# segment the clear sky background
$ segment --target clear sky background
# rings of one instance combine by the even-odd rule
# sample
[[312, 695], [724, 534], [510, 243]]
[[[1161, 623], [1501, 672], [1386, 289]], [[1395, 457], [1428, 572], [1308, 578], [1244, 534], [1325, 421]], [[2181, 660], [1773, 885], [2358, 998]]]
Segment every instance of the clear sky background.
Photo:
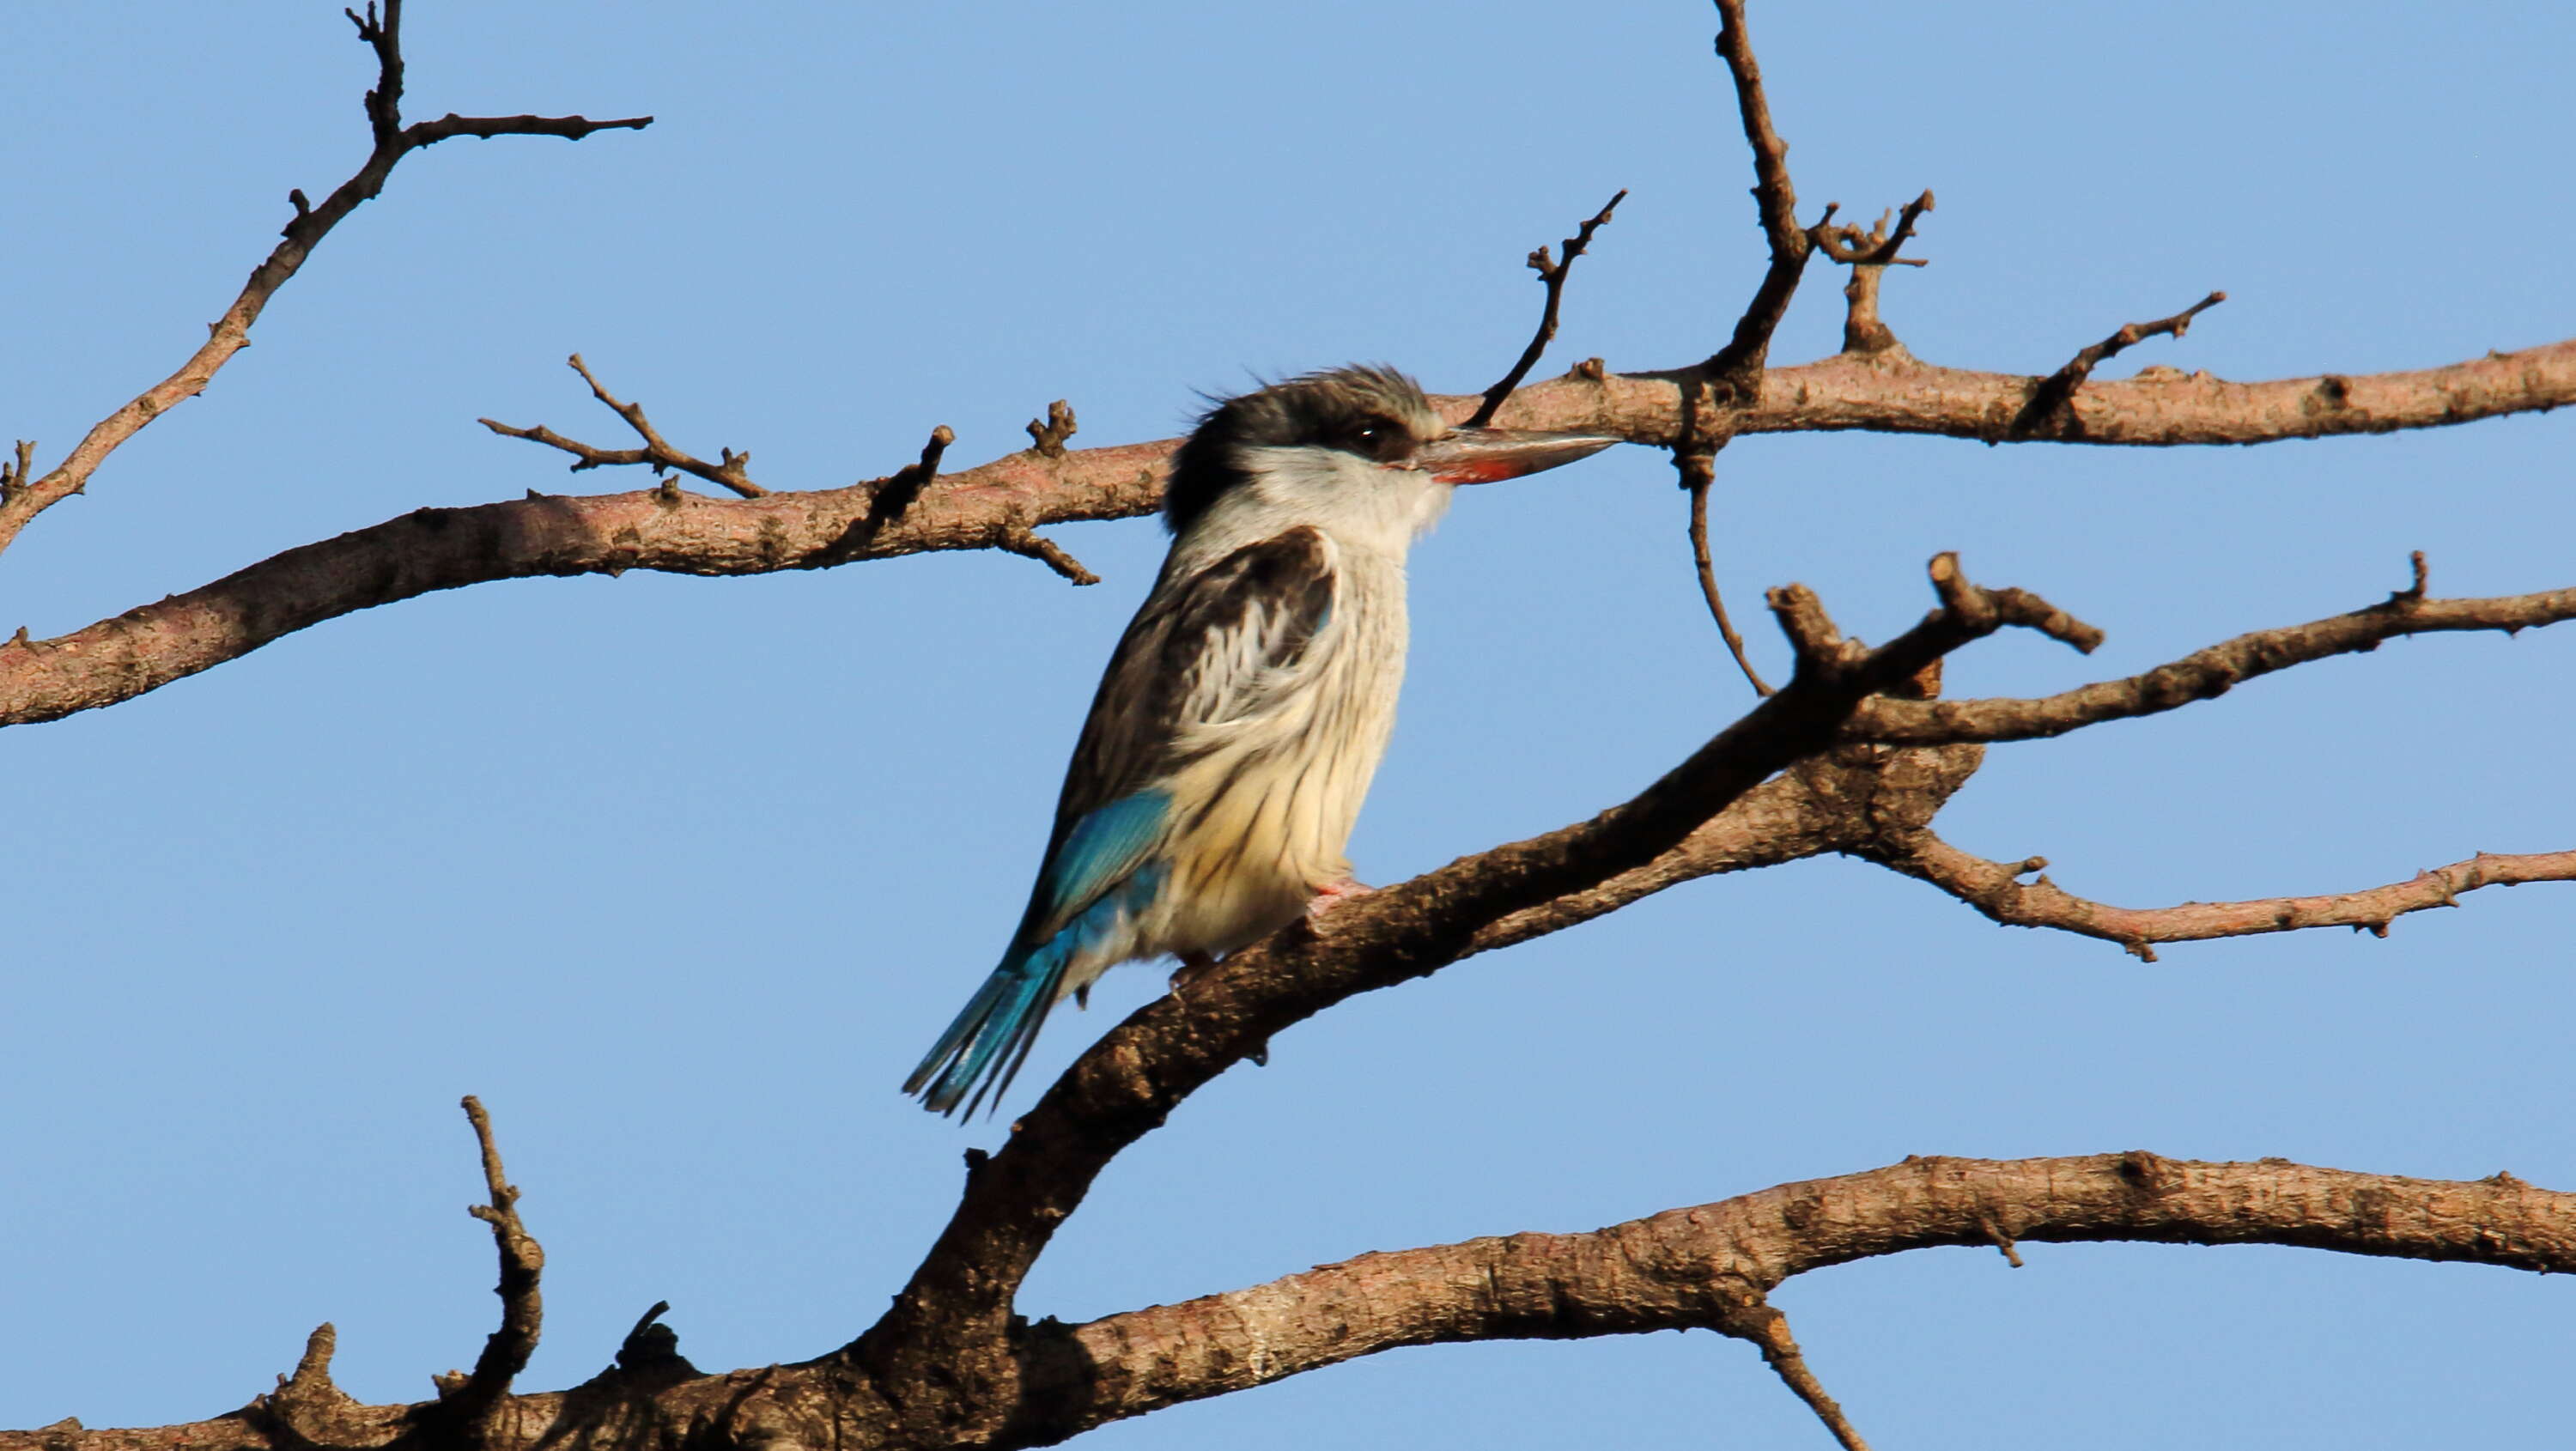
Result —
[[[1144, 520], [1056, 531], [1107, 582], [1078, 591], [1024, 558], [958, 554], [743, 581], [641, 575], [483, 585], [337, 620], [120, 707], [1, 734], [0, 1424], [157, 1424], [239, 1406], [335, 1320], [341, 1383], [366, 1400], [420, 1399], [493, 1325], [493, 1259], [461, 1093], [485, 1098], [550, 1266], [533, 1389], [587, 1377], [656, 1298], [703, 1368], [810, 1357], [871, 1321], [955, 1201], [962, 1149], [1001, 1135], [922, 1114], [894, 1086], [988, 968], [1016, 917], [1090, 685], [1161, 552], [1159, 528]], [[749, 448], [771, 486], [820, 487], [892, 471], [946, 422], [960, 467], [1024, 445], [1020, 423], [1069, 397], [1088, 445], [1173, 435], [1207, 389], [1362, 358], [1472, 392], [1517, 353], [1540, 297], [1520, 258], [1631, 188], [1574, 282], [1552, 372], [1594, 353], [1621, 369], [1683, 364], [1724, 338], [1762, 257], [1711, 11], [1698, 3], [907, 6], [415, 1], [410, 112], [656, 114], [650, 131], [437, 146], [329, 239], [208, 394], [150, 428], [0, 561], [0, 626], [51, 635], [419, 506], [640, 486], [484, 433], [480, 414], [624, 442], [561, 360], [574, 349], [694, 452]], [[1363, 1251], [1602, 1223], [1927, 1153], [2017, 1157], [2129, 1149], [2576, 1187], [2569, 887], [2487, 891], [2394, 928], [2172, 947], [2151, 967], [2100, 943], [2005, 929], [1872, 866], [1827, 861], [1686, 886], [1610, 919], [1345, 1005], [1209, 1087], [1107, 1175], [1027, 1285], [1022, 1310], [1074, 1319], [1241, 1286]], [[1888, 280], [1888, 321], [1927, 360], [2041, 372], [2113, 328], [2228, 290], [2188, 337], [2124, 356], [2244, 379], [2427, 366], [2576, 335], [2567, 9], [2557, 3], [1770, 4], [1752, 22], [1805, 205], [1865, 214], [1935, 187], [1916, 271]], [[2425, 548], [2437, 593], [2494, 594], [2576, 584], [2566, 415], [2386, 438], [2155, 453], [1850, 436], [1744, 439], [1722, 457], [1717, 551], [1764, 665], [1785, 668], [1758, 591], [1804, 580], [1854, 633], [1884, 640], [1925, 608], [1924, 558], [1955, 547], [1976, 579], [2031, 587], [2109, 630], [2098, 657], [2000, 638], [1952, 661], [1953, 693], [2043, 693], [2384, 597]], [[2018, 1272], [1990, 1252], [1927, 1252], [1803, 1277], [1779, 1295], [1824, 1381], [1882, 1447], [2531, 1444], [2561, 1441], [2576, 1404], [2572, 1287], [2519, 1273], [2263, 1249], [2034, 1246]], [[2181, 714], [1998, 751], [1942, 820], [1953, 841], [2124, 905], [2362, 888], [2470, 854], [2576, 846], [2576, 631], [2413, 640], [2266, 680]], [[195, 347], [289, 212], [358, 163], [371, 64], [335, 4], [11, 6], [0, 125], [9, 303], [0, 430], [60, 450]], [[1747, 705], [1697, 600], [1668, 460], [1626, 448], [1530, 483], [1474, 491], [1415, 555], [1415, 643], [1403, 720], [1353, 850], [1381, 883], [1584, 816], [1635, 791]], [[1827, 1438], [1743, 1344], [1703, 1334], [1400, 1352], [1098, 1432], [1099, 1447], [1823, 1447]], [[1163, 982], [1135, 966], [1050, 1027], [1015, 1104]], [[1820, 263], [1774, 354], [1789, 363], [1837, 346], [1840, 275]]]

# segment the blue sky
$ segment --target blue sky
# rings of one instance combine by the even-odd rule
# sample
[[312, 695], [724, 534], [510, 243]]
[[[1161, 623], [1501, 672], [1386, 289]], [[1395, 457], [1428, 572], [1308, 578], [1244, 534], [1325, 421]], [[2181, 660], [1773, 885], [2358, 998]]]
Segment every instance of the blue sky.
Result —
[[[735, 582], [636, 575], [484, 586], [343, 618], [117, 708], [0, 734], [9, 1013], [0, 1022], [2, 1425], [192, 1420], [242, 1403], [335, 1320], [341, 1383], [367, 1400], [417, 1399], [492, 1326], [491, 1255], [460, 1093], [484, 1097], [551, 1264], [534, 1388], [581, 1380], [656, 1298], [702, 1367], [808, 1357], [871, 1320], [954, 1201], [961, 1149], [998, 1136], [924, 1116], [894, 1086], [981, 976], [1015, 919], [1088, 689], [1161, 550], [1146, 521], [1057, 531], [1107, 582], [1078, 592], [1023, 558], [955, 555]], [[1064, 396], [1093, 444], [1174, 434], [1203, 390], [1364, 358], [1472, 392], [1517, 353], [1539, 297], [1519, 259], [1630, 188], [1574, 282], [1555, 359], [1650, 369], [1709, 352], [1759, 271], [1745, 160], [1701, 5], [696, 6], [414, 0], [409, 111], [655, 113], [646, 133], [438, 146], [330, 238], [208, 394], [150, 428], [0, 561], [0, 626], [51, 635], [415, 506], [634, 485], [485, 434], [483, 414], [622, 442], [561, 360], [575, 349], [686, 448], [748, 447], [769, 484], [815, 488], [893, 470], [942, 422], [977, 463]], [[2151, 967], [2097, 943], [2004, 930], [1875, 867], [1829, 860], [1687, 886], [1607, 920], [1345, 1006], [1213, 1085], [1110, 1173], [1028, 1284], [1022, 1310], [1072, 1319], [1239, 1286], [1356, 1253], [1522, 1229], [1574, 1230], [1919, 1153], [2013, 1156], [2129, 1149], [2576, 1187], [2566, 888], [2484, 892], [2376, 940], [2343, 932], [2171, 948]], [[2123, 357], [2245, 378], [2425, 366], [2576, 334], [2563, 81], [2576, 26], [2548, 4], [1970, 4], [1756, 6], [1752, 24], [1808, 212], [1940, 195], [1886, 317], [1930, 361], [2041, 372], [2116, 326], [2229, 291], [2189, 335]], [[2426, 549], [2437, 593], [2496, 594], [2576, 583], [2564, 416], [2398, 437], [2158, 454], [1853, 436], [1745, 439], [1721, 458], [1718, 557], [1732, 589], [1811, 583], [1852, 633], [1885, 639], [1924, 609], [1923, 559], [1955, 547], [1979, 580], [2033, 587], [2110, 632], [2097, 657], [2001, 638], [1952, 661], [1953, 693], [2041, 693], [2382, 597]], [[2511, 1273], [2268, 1250], [2037, 1246], [2017, 1273], [1989, 1253], [1933, 1252], [1811, 1275], [1780, 1295], [1820, 1375], [1879, 1444], [2479, 1444], [2551, 1440], [2576, 1410], [2566, 1285]], [[2182, 714], [1999, 751], [1941, 821], [1952, 841], [2124, 905], [2360, 888], [2470, 854], [2571, 846], [2575, 634], [2416, 639], [2263, 682]], [[19, 7], [0, 112], [16, 294], [0, 365], [0, 432], [60, 449], [196, 345], [288, 213], [357, 164], [369, 61], [333, 5]], [[1363, 877], [1390, 881], [1621, 800], [1746, 705], [1698, 602], [1667, 461], [1626, 448], [1536, 481], [1473, 492], [1415, 556], [1415, 651], [1400, 730], [1353, 847]], [[1694, 1335], [1401, 1352], [1097, 1433], [1101, 1447], [1825, 1445], [1745, 1345]], [[1129, 967], [1048, 1032], [1017, 1099], [1162, 983]], [[1839, 278], [1817, 272], [1774, 357], [1836, 346]]]

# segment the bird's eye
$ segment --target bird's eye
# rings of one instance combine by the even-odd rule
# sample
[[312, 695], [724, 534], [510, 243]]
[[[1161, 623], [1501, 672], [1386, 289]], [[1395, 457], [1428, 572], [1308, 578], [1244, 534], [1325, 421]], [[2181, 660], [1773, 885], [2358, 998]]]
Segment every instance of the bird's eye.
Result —
[[1346, 445], [1351, 451], [1380, 462], [1394, 462], [1409, 454], [1413, 446], [1410, 434], [1394, 422], [1380, 417], [1358, 422], [1351, 427]]

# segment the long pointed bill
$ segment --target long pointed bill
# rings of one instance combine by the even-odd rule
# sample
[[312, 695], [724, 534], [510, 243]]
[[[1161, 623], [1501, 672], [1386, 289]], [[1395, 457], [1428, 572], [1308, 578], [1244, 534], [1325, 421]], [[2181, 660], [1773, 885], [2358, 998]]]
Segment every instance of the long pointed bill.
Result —
[[1422, 447], [1411, 462], [1439, 481], [1452, 484], [1484, 483], [1519, 477], [1585, 458], [1623, 440], [1613, 437], [1571, 432], [1460, 428]]

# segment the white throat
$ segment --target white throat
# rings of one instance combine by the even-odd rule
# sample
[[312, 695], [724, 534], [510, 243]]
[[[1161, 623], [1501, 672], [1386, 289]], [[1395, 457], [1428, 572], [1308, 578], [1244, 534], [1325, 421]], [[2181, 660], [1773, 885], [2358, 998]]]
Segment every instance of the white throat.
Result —
[[1340, 450], [1311, 447], [1251, 447], [1237, 455], [1249, 478], [1215, 502], [1192, 532], [1194, 545], [1201, 536], [1230, 548], [1301, 526], [1316, 527], [1345, 548], [1362, 550], [1402, 563], [1414, 539], [1435, 524], [1448, 507], [1453, 488], [1418, 470], [1383, 465]]

